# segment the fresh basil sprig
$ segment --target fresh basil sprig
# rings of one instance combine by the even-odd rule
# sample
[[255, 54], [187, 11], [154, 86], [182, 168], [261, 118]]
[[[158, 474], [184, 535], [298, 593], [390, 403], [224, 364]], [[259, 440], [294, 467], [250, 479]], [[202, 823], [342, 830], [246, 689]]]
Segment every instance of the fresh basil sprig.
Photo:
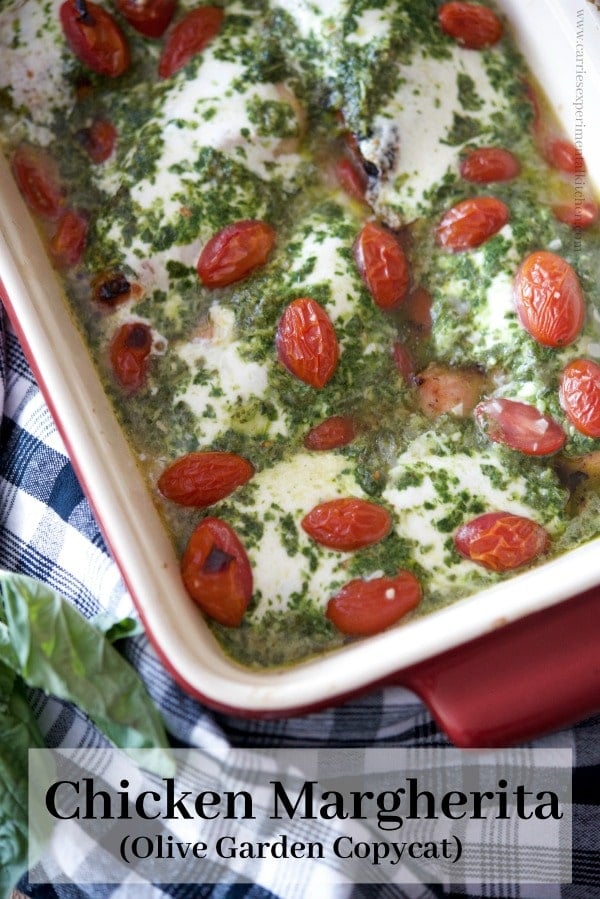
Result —
[[135, 631], [129, 619], [110, 624], [103, 618], [98, 619], [98, 629], [52, 589], [26, 576], [0, 571], [0, 787], [0, 897], [7, 895], [27, 866], [27, 804], [28, 748], [44, 747], [43, 740], [26, 696], [26, 687], [36, 687], [58, 698], [72, 703], [85, 713], [114, 744], [134, 755], [137, 749], [154, 750], [144, 754], [144, 765], [162, 776], [172, 776], [175, 766], [161, 718], [137, 672], [111, 645], [111, 641]]

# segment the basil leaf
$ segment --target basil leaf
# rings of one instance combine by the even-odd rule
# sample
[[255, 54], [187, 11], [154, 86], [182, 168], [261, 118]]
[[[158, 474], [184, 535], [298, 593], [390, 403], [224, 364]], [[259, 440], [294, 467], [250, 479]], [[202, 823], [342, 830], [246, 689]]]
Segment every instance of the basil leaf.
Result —
[[29, 686], [35, 687], [78, 706], [114, 744], [135, 755], [135, 749], [153, 749], [153, 753], [144, 753], [144, 766], [164, 776], [173, 775], [175, 764], [167, 746], [167, 738], [161, 718], [136, 671], [86, 619], [54, 590], [26, 576], [3, 572], [0, 576], [0, 586], [8, 635], [13, 652], [1, 655], [6, 664], [11, 665]]
[[0, 662], [0, 733], [2, 737], [0, 752], [0, 896], [8, 896], [28, 865], [28, 748], [33, 747], [43, 747], [43, 740], [33, 713], [26, 699], [23, 683], [8, 667]]
[[89, 619], [89, 622], [95, 629], [100, 631], [109, 642], [113, 643], [121, 639], [128, 637], [136, 636], [143, 633], [143, 627], [139, 621], [130, 617], [125, 617], [120, 619], [116, 619], [108, 613], [102, 612]]

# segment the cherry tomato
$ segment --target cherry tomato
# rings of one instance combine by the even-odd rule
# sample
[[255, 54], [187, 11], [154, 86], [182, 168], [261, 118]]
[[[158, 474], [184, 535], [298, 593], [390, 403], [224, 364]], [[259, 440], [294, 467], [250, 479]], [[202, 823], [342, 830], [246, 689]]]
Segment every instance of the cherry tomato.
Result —
[[12, 169], [19, 189], [27, 204], [33, 212], [49, 220], [57, 220], [61, 214], [63, 203], [63, 195], [57, 166], [54, 160], [47, 151], [39, 147], [27, 144], [21, 144], [15, 151], [12, 158]]
[[522, 325], [534, 339], [544, 346], [560, 347], [571, 343], [580, 333], [585, 317], [585, 303], [580, 283], [574, 270], [562, 257], [547, 251], [535, 251], [526, 258], [519, 268], [515, 278], [514, 293], [517, 312]]
[[596, 439], [600, 438], [600, 365], [590, 360], [581, 358], [573, 361], [564, 368], [560, 380], [559, 394], [561, 404], [568, 418], [579, 432]]
[[304, 446], [310, 450], [321, 451], [331, 450], [346, 445], [352, 441], [356, 435], [356, 427], [352, 418], [345, 416], [332, 416], [314, 427], [309, 431], [304, 440]]
[[411, 381], [415, 374], [415, 363], [411, 353], [406, 346], [398, 341], [393, 344], [392, 352], [395, 365], [402, 378], [407, 382]]
[[192, 57], [201, 51], [214, 39], [221, 29], [224, 17], [223, 9], [211, 6], [205, 6], [190, 10], [182, 19], [177, 22], [167, 36], [159, 62], [158, 73], [161, 78], [167, 78], [174, 74], [186, 65]]
[[72, 51], [84, 65], [96, 73], [114, 78], [120, 76], [130, 67], [130, 54], [127, 40], [112, 15], [105, 9], [90, 0], [65, 0], [60, 9], [60, 20], [65, 37]]
[[340, 632], [351, 636], [367, 636], [381, 632], [398, 621], [419, 604], [422, 596], [421, 586], [412, 573], [401, 569], [394, 577], [379, 577], [368, 580], [356, 579], [345, 584], [336, 595], [329, 600], [326, 611], [326, 616]]
[[503, 202], [493, 197], [474, 197], [460, 202], [445, 213], [436, 229], [436, 238], [439, 245], [452, 251], [461, 251], [477, 247], [494, 235], [509, 221], [509, 211]]
[[314, 300], [304, 297], [292, 301], [283, 312], [277, 328], [276, 345], [279, 360], [296, 378], [315, 388], [323, 388], [333, 376], [336, 370], [339, 357], [339, 347], [334, 328], [325, 310]]
[[372, 502], [352, 497], [348, 497], [322, 503], [313, 508], [303, 519], [301, 523], [304, 530], [318, 543], [332, 549], [344, 551], [353, 551], [380, 541], [388, 535], [392, 526], [390, 514], [386, 509]]
[[477, 403], [487, 384], [486, 376], [477, 369], [465, 369], [448, 367], [432, 362], [416, 376], [418, 406], [428, 418], [435, 418], [441, 414], [448, 413], [461, 417], [469, 415]]
[[194, 530], [184, 552], [181, 563], [182, 578], [187, 591], [204, 612], [223, 625], [230, 627], [239, 626], [251, 598], [253, 590], [253, 580], [251, 566], [245, 549], [234, 530], [223, 520], [208, 517], [202, 520]]
[[528, 404], [504, 398], [493, 399], [480, 403], [475, 410], [476, 420], [491, 440], [500, 443], [528, 455], [539, 456], [555, 453], [562, 448], [566, 440], [566, 435], [562, 427], [549, 416], [541, 413], [535, 407]]
[[486, 147], [473, 150], [461, 161], [459, 169], [461, 175], [465, 180], [475, 183], [484, 184], [511, 180], [520, 173], [520, 164], [518, 160], [510, 151], [497, 147]]
[[102, 272], [94, 278], [91, 283], [93, 300], [101, 305], [111, 308], [130, 299], [132, 295], [132, 285], [122, 272], [118, 271]]
[[549, 164], [553, 167], [568, 174], [573, 174], [580, 173], [585, 171], [585, 164], [580, 151], [570, 141], [560, 138], [554, 138], [545, 142], [542, 148], [544, 156]]
[[490, 9], [475, 3], [465, 2], [446, 2], [438, 9], [438, 21], [442, 30], [448, 35], [456, 40], [458, 44], [469, 49], [481, 49], [495, 44], [502, 37], [503, 28], [502, 23], [496, 14]]
[[410, 293], [403, 306], [403, 310], [407, 321], [414, 325], [417, 330], [424, 334], [429, 334], [431, 330], [433, 322], [432, 315], [432, 297], [428, 290], [422, 287], [417, 287]]
[[354, 244], [354, 256], [357, 268], [377, 306], [385, 310], [395, 308], [405, 299], [410, 283], [409, 265], [403, 250], [391, 232], [374, 222], [369, 221], [363, 226]]
[[56, 229], [50, 241], [49, 248], [53, 259], [57, 266], [64, 268], [72, 267], [80, 262], [85, 248], [88, 225], [88, 219], [74, 210], [66, 210], [58, 221]]
[[561, 204], [553, 207], [553, 214], [557, 220], [575, 229], [579, 228], [584, 229], [593, 226], [598, 221], [599, 215], [599, 210], [597, 204], [592, 201], [585, 201], [580, 204]]
[[110, 357], [114, 373], [121, 386], [132, 392], [140, 388], [144, 383], [146, 378], [149, 358], [152, 346], [152, 335], [149, 326], [142, 322], [130, 322], [122, 325], [115, 334], [110, 346]]
[[522, 566], [533, 560], [548, 549], [549, 537], [544, 528], [532, 520], [522, 516], [504, 512], [490, 512], [479, 516], [462, 525], [455, 534], [454, 541], [457, 551], [463, 556], [492, 570], [500, 572], [511, 570]]
[[344, 191], [351, 197], [359, 201], [363, 201], [368, 183], [368, 178], [363, 168], [356, 165], [353, 161], [346, 157], [342, 157], [335, 162], [334, 170], [337, 180]]
[[234, 490], [248, 481], [254, 475], [254, 468], [248, 460], [233, 453], [225, 452], [208, 451], [189, 453], [178, 459], [163, 472], [158, 481], [158, 488], [165, 497], [183, 506], [202, 507], [210, 505], [226, 497]]
[[89, 127], [79, 131], [77, 136], [81, 144], [93, 162], [99, 164], [105, 161], [112, 155], [116, 141], [117, 133], [114, 126], [110, 121], [102, 119], [96, 119]]
[[266, 222], [259, 220], [242, 220], [230, 224], [214, 235], [207, 243], [201, 253], [197, 265], [197, 272], [204, 286], [212, 288], [227, 286], [245, 278], [256, 268], [265, 264], [275, 242], [276, 236], [274, 230]]
[[131, 26], [144, 36], [152, 38], [160, 37], [166, 29], [173, 15], [177, 0], [115, 0], [116, 7]]

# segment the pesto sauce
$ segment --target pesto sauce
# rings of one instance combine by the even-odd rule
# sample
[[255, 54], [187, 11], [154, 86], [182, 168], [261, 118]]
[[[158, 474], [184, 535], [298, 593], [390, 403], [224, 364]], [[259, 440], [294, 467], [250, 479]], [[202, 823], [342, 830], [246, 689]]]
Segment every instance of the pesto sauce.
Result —
[[[237, 453], [251, 460], [257, 476], [209, 512], [232, 523], [251, 556], [258, 557], [268, 535], [275, 533], [285, 558], [293, 560], [300, 582], [283, 609], [258, 589], [239, 629], [210, 624], [223, 648], [242, 664], [258, 667], [290, 664], [345, 643], [323, 614], [324, 602], [348, 579], [409, 569], [421, 580], [425, 596], [414, 618], [500, 580], [496, 573], [466, 569], [451, 540], [457, 526], [488, 509], [489, 497], [504, 497], [527, 507], [551, 530], [556, 554], [600, 534], [598, 496], [585, 488], [570, 499], [553, 460], [526, 457], [489, 442], [472, 421], [447, 414], [432, 422], [418, 410], [415, 385], [399, 376], [391, 351], [395, 340], [407, 345], [419, 369], [432, 361], [455, 366], [478, 366], [502, 384], [505, 395], [528, 400], [562, 421], [555, 383], [569, 353], [539, 346], [520, 326], [512, 307], [498, 313], [493, 297], [526, 254], [541, 247], [556, 247], [579, 275], [589, 306], [600, 313], [599, 226], [576, 234], [555, 220], [548, 207], [558, 180], [541, 159], [531, 136], [531, 109], [523, 84], [524, 62], [509, 37], [480, 55], [489, 81], [504, 100], [487, 118], [481, 87], [466, 71], [456, 70], [457, 107], [440, 143], [455, 150], [452, 166], [417, 200], [417, 215], [404, 230], [413, 283], [432, 293], [434, 326], [429, 336], [412, 325], [403, 308], [389, 314], [378, 309], [356, 271], [352, 247], [367, 213], [333, 186], [324, 164], [339, 149], [345, 127], [368, 140], [382, 109], [404, 86], [406, 73], [418, 59], [451, 60], [454, 45], [437, 26], [437, 3], [430, 1], [349, 0], [338, 22], [300, 34], [292, 12], [263, 0], [253, 0], [226, 12], [222, 33], [170, 80], [155, 77], [160, 42], [147, 41], [125, 25], [132, 50], [132, 68], [115, 84], [88, 72], [67, 53], [62, 74], [71, 91], [86, 82], [80, 101], [55, 108], [51, 146], [73, 206], [90, 211], [90, 224], [84, 265], [66, 276], [68, 297], [179, 555], [203, 512], [179, 507], [158, 495], [156, 481], [165, 464], [200, 447]], [[342, 560], [308, 540], [301, 528], [297, 499], [264, 502], [262, 477], [295, 464], [309, 429], [331, 415], [351, 415], [357, 425], [356, 439], [322, 459], [332, 469], [331, 489], [367, 496], [389, 508], [394, 527], [385, 539]], [[298, 296], [312, 296], [332, 317], [342, 353], [334, 377], [321, 391], [305, 385], [276, 361], [274, 336], [283, 308]], [[277, 229], [277, 244], [267, 264], [239, 283], [213, 291], [201, 286], [194, 267], [202, 244], [228, 223], [247, 218], [263, 218]], [[474, 252], [450, 254], [436, 245], [432, 230], [443, 213], [464, 198], [492, 193], [510, 207], [510, 225]], [[110, 369], [106, 347], [119, 322], [129, 317], [150, 322], [162, 350], [153, 353], [146, 383], [132, 398], [123, 394]], [[485, 144], [509, 147], [520, 159], [522, 172], [514, 181], [482, 187], [461, 180], [457, 164], [470, 149]], [[100, 170], [89, 165], [79, 134], [97, 115], [111, 119], [119, 132], [115, 154]], [[101, 273], [119, 271], [144, 288], [124, 306], [101, 308], [90, 299], [90, 282]], [[170, 114], [195, 78], [203, 79], [205, 57], [223, 68], [223, 96], [203, 95], [189, 117]], [[228, 101], [240, 103], [246, 123], [219, 146], [211, 145], [211, 129], [226, 117]], [[10, 88], [0, 87], [0, 121], [8, 131], [25, 112], [15, 106]], [[598, 449], [598, 443], [569, 428], [566, 455]], [[367, 40], [360, 29], [370, 15], [387, 26]], [[598, 339], [596, 319], [589, 315], [580, 342]], [[419, 508], [431, 531], [421, 534], [409, 526]], [[242, 373], [233, 388], [224, 358], [227, 352]], [[221, 354], [202, 336], [213, 328], [224, 338]], [[257, 165], [248, 155], [254, 144], [265, 147], [266, 162]], [[300, 121], [281, 84], [302, 104], [305, 121]], [[144, 284], [144, 265], [156, 266], [156, 280]], [[329, 593], [314, 592], [322, 568]], [[477, 473], [477, 485], [467, 482], [459, 466]], [[392, 221], [403, 205], [391, 203], [384, 210]], [[168, 158], [169, 140], [187, 151]], [[277, 142], [297, 142], [289, 156]], [[395, 186], [410, 195], [410, 181]]]

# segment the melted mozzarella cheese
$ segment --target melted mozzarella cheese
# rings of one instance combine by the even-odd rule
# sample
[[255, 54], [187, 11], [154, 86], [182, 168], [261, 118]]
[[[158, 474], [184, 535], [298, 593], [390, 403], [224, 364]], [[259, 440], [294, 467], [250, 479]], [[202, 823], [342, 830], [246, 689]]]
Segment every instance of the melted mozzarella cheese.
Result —
[[[471, 448], [466, 452], [460, 448], [460, 433], [456, 434], [456, 444], [451, 453], [440, 437], [433, 432], [426, 432], [413, 441], [406, 451], [400, 455], [391, 471], [383, 497], [395, 510], [397, 534], [412, 541], [414, 557], [427, 573], [428, 589], [439, 594], [451, 594], [455, 585], [463, 595], [473, 576], [477, 579], [496, 577], [469, 560], [457, 559], [449, 550], [448, 542], [459, 523], [456, 519], [456, 510], [475, 501], [480, 511], [504, 511], [534, 519], [545, 526], [553, 534], [561, 529], [560, 510], [549, 503], [545, 509], [534, 508], [528, 500], [530, 484], [525, 474], [508, 479], [501, 452], [494, 444], [481, 449]], [[475, 518], [477, 513], [466, 512], [463, 520]]]
[[[322, 607], [348, 578], [345, 568], [349, 553], [328, 550], [315, 543], [300, 527], [301, 519], [319, 503], [345, 496], [363, 497], [364, 493], [356, 482], [347, 459], [334, 453], [324, 452], [317, 453], [301, 452], [291, 458], [257, 474], [253, 477], [252, 512], [264, 526], [263, 534], [257, 545], [247, 548], [253, 570], [255, 596], [259, 599], [254, 614], [259, 617], [268, 610], [283, 610], [294, 605], [294, 597], [307, 597]], [[282, 518], [290, 516], [297, 526], [297, 547], [292, 554], [285, 542]]]
[[266, 399], [268, 391], [268, 370], [266, 366], [243, 358], [242, 347], [234, 332], [234, 316], [232, 311], [215, 304], [210, 309], [210, 336], [199, 336], [179, 346], [176, 352], [190, 369], [191, 379], [184, 389], [175, 393], [172, 404], [184, 403], [193, 413], [196, 424], [196, 435], [199, 445], [208, 445], [229, 428], [248, 433], [262, 433], [268, 437], [286, 431], [284, 411], [278, 407], [276, 420], [262, 412], [261, 401]]
[[492, 116], [507, 108], [507, 99], [492, 86], [481, 55], [455, 46], [449, 58], [434, 58], [422, 53], [416, 53], [409, 66], [401, 66], [399, 87], [374, 117], [371, 136], [359, 142], [362, 155], [377, 167], [380, 175], [367, 196], [377, 213], [393, 227], [412, 220], [424, 213], [428, 205], [426, 195], [433, 186], [439, 183], [447, 172], [455, 169], [459, 148], [454, 142], [448, 142], [448, 136], [453, 126], [455, 112], [462, 109], [458, 95], [457, 72], [472, 78], [482, 102], [481, 110], [469, 111], [468, 116], [478, 121], [483, 132], [490, 127]]
[[[56, 112], [71, 107], [73, 100], [72, 88], [64, 77], [63, 60], [65, 53], [65, 43], [59, 23], [59, 10], [62, 0], [50, 0], [49, 4], [13, 3], [0, 10], [0, 43], [2, 55], [0, 70], [0, 90], [7, 91], [16, 112], [14, 123], [15, 133], [10, 135], [11, 140], [15, 141], [18, 131], [19, 137], [44, 146], [51, 141], [53, 120]], [[27, 116], [21, 113], [27, 109]]]

